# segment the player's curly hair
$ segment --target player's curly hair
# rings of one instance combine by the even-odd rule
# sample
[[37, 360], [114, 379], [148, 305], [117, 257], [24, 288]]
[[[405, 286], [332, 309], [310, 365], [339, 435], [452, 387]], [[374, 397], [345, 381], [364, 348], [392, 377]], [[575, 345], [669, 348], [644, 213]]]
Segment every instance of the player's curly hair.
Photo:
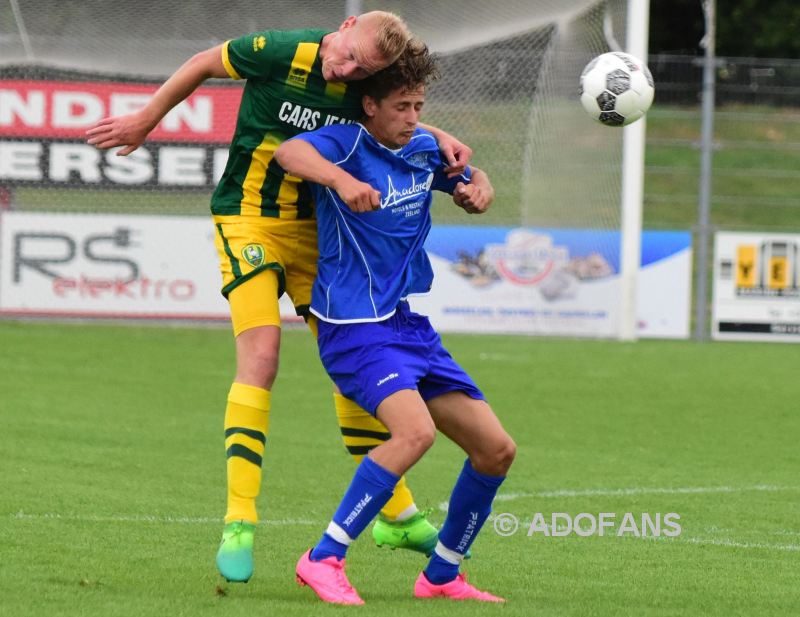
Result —
[[362, 94], [369, 96], [377, 101], [384, 99], [393, 91], [399, 88], [410, 90], [426, 85], [440, 76], [436, 57], [431, 54], [426, 44], [418, 39], [412, 38], [396, 61], [387, 67], [362, 81]]

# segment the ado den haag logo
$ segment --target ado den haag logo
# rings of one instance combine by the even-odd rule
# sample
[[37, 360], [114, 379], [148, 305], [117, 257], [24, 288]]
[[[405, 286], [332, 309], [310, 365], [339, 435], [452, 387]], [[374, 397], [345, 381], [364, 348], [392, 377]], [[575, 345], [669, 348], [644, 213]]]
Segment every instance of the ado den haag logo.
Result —
[[242, 250], [242, 256], [246, 262], [255, 268], [259, 267], [264, 263], [265, 255], [265, 251], [262, 245], [258, 244], [247, 244]]

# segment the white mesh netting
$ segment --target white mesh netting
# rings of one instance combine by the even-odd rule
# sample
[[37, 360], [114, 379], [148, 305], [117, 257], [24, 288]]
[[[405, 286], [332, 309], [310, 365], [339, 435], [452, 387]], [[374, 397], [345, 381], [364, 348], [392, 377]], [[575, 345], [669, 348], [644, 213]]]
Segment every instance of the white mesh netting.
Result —
[[[194, 53], [241, 34], [265, 28], [337, 27], [345, 15], [345, 3], [319, 0], [276, 0], [267, 4], [247, 0], [111, 3], [99, 0], [59, 3], [42, 0], [11, 1], [0, 6], [0, 93], [0, 144], [5, 143], [4, 163], [0, 162], [0, 202], [15, 209], [99, 212], [207, 213], [209, 196], [226, 149], [220, 139], [194, 139], [184, 155], [157, 146], [171, 141], [168, 135], [155, 136], [130, 165], [139, 167], [139, 172], [114, 173], [113, 160], [82, 150], [82, 130], [98, 114], [114, 111], [110, 95], [99, 96], [100, 103], [70, 99], [62, 93], [81, 90], [80, 84], [101, 82], [137, 84], [149, 81], [154, 87]], [[577, 94], [579, 72], [592, 56], [607, 50], [613, 37], [624, 42], [625, 0], [507, 0], [500, 2], [461, 0], [457, 5], [420, 0], [362, 1], [362, 10], [384, 9], [398, 12], [441, 58], [442, 78], [430, 88], [425, 120], [450, 131], [475, 149], [474, 163], [488, 171], [498, 192], [495, 204], [487, 216], [466, 218], [458, 209], [437, 206], [434, 217], [440, 222], [618, 229], [619, 223], [621, 132], [594, 124], [582, 111]], [[183, 156], [202, 160], [202, 173], [175, 175], [163, 166]], [[31, 90], [45, 92], [41, 119], [31, 105]], [[66, 100], [74, 107], [61, 114], [62, 125], [54, 121], [55, 105]], [[182, 122], [190, 128], [193, 117], [186, 112]], [[46, 136], [41, 123], [53, 129]]]

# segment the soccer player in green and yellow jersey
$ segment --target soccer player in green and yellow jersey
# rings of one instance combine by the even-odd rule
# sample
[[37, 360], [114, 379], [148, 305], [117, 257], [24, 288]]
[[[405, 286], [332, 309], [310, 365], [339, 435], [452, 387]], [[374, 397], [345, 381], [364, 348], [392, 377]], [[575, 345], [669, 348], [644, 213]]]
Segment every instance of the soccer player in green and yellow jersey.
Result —
[[[229, 581], [247, 581], [252, 574], [253, 535], [257, 518], [255, 502], [261, 484], [261, 465], [267, 436], [271, 388], [277, 373], [280, 338], [279, 296], [288, 292], [299, 314], [306, 316], [316, 270], [317, 242], [313, 203], [307, 185], [286, 173], [273, 158], [274, 150], [288, 137], [332, 123], [355, 121], [362, 113], [357, 81], [391, 64], [401, 54], [411, 36], [401, 19], [390, 13], [375, 11], [346, 19], [336, 31], [310, 30], [256, 32], [194, 55], [168, 79], [140, 112], [101, 120], [87, 132], [88, 142], [100, 148], [122, 147], [117, 154], [126, 155], [137, 149], [170, 109], [189, 96], [208, 78], [247, 79], [227, 166], [211, 201], [223, 281], [222, 291], [230, 303], [238, 367], [228, 396], [225, 417], [228, 495], [223, 538], [216, 558], [219, 571]], [[377, 543], [431, 553], [436, 543], [436, 530], [418, 510], [402, 477], [373, 531]], [[357, 461], [390, 437], [386, 428], [356, 404], [335, 392], [334, 401], [345, 446]], [[471, 150], [446, 133], [431, 127], [454, 174], [462, 170], [471, 156]], [[311, 319], [308, 324], [316, 334], [316, 323]]]

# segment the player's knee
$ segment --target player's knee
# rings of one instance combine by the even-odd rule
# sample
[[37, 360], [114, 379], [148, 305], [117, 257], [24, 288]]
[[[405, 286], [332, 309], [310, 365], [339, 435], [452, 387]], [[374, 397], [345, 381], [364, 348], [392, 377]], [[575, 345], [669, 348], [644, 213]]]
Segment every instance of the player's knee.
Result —
[[280, 344], [280, 329], [274, 326], [253, 327], [240, 333], [236, 339], [237, 369], [237, 381], [268, 389], [271, 389], [278, 371], [278, 363]]
[[516, 444], [510, 436], [506, 435], [499, 446], [495, 456], [495, 464], [498, 470], [498, 475], [505, 475], [515, 459], [517, 447]]
[[421, 455], [428, 451], [434, 444], [436, 433], [435, 427], [431, 426], [417, 429], [413, 434], [411, 440], [411, 447]]
[[279, 357], [277, 352], [269, 349], [265, 349], [256, 351], [252, 359], [254, 368], [263, 380], [271, 385], [277, 375], [279, 364]]
[[266, 349], [252, 349], [247, 353], [240, 356], [238, 360], [237, 379], [249, 383], [255, 384], [267, 389], [271, 389], [278, 372], [279, 362], [279, 357], [276, 350]]
[[403, 447], [405, 451], [416, 458], [420, 457], [431, 448], [435, 440], [436, 434], [435, 427], [431, 424], [430, 426], [424, 425], [411, 428], [410, 430], [404, 431], [399, 435], [393, 434], [391, 439], [397, 439], [403, 442]]
[[502, 476], [506, 475], [516, 455], [516, 445], [512, 438], [506, 434], [489, 445], [483, 452], [470, 457], [474, 468], [481, 473], [493, 476]]

